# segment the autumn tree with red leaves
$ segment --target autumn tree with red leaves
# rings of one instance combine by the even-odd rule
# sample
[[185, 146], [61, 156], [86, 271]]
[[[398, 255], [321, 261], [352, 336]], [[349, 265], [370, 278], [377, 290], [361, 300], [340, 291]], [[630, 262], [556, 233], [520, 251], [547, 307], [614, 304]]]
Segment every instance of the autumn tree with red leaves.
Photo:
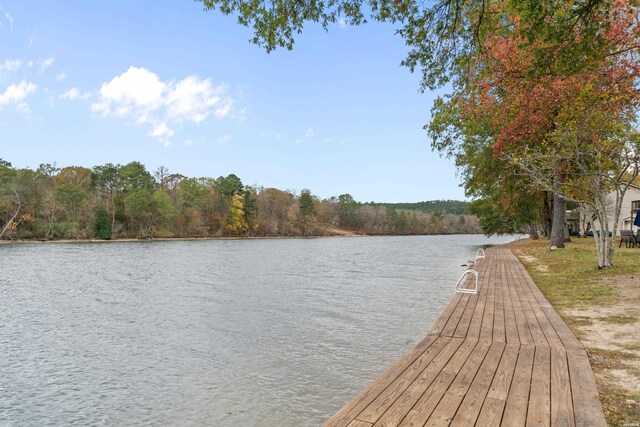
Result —
[[[619, 196], [613, 204], [614, 214], [619, 213], [621, 200], [629, 180], [637, 175], [637, 140], [634, 128], [639, 102], [639, 56], [640, 40], [637, 3], [628, 1], [610, 2], [573, 2], [519, 6], [513, 3], [493, 12], [501, 17], [496, 26], [488, 28], [476, 53], [466, 58], [466, 70], [457, 77], [454, 95], [437, 103], [430, 129], [436, 148], [453, 154], [462, 160], [462, 168], [468, 167], [468, 147], [481, 141], [491, 146], [493, 158], [511, 166], [511, 181], [522, 175], [533, 189], [554, 191], [554, 223], [552, 229], [551, 244], [562, 248], [564, 236], [564, 199], [576, 200], [589, 207], [600, 220], [601, 232], [596, 234], [600, 268], [612, 266], [613, 242], [608, 236], [606, 196], [613, 190]], [[579, 13], [588, 13], [581, 6], [589, 6], [588, 19], [579, 19]], [[453, 141], [451, 128], [463, 138]]]

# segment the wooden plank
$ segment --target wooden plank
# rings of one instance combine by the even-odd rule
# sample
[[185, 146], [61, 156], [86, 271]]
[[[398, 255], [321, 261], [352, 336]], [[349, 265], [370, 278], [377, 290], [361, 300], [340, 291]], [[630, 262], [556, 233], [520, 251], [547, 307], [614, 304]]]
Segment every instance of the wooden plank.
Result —
[[550, 426], [551, 402], [551, 385], [550, 387], [551, 374], [550, 347], [536, 346], [531, 383], [531, 390], [529, 400], [529, 405], [527, 415], [527, 425], [546, 426]]
[[491, 283], [491, 271], [492, 263], [488, 264], [482, 261], [482, 269], [479, 273], [480, 281], [481, 284], [478, 298], [467, 334], [467, 338], [472, 339], [479, 339], [482, 322], [487, 299], [488, 289]]
[[347, 427], [369, 427], [373, 426], [373, 424], [366, 422], [358, 420], [353, 420], [352, 422], [347, 425]]
[[522, 345], [520, 349], [512, 382], [509, 391], [502, 421], [502, 425], [509, 426], [520, 426], [525, 425], [529, 398], [532, 371], [535, 352], [535, 347], [531, 345]]
[[338, 426], [342, 426], [346, 425], [352, 420], [365, 408], [390, 384], [400, 375], [432, 344], [436, 341], [437, 337], [433, 336], [423, 341], [422, 345], [413, 349], [400, 358], [395, 364], [386, 371], [370, 386], [365, 389], [357, 396], [347, 404], [324, 424], [325, 427]]
[[495, 290], [496, 286], [495, 281], [490, 281], [485, 292], [487, 292], [487, 299], [485, 305], [485, 309], [483, 315], [482, 323], [480, 331], [480, 340], [492, 340], [493, 334], [493, 321], [495, 298]]
[[487, 396], [495, 399], [502, 400], [506, 402], [513, 378], [517, 360], [519, 359], [520, 346], [513, 344], [507, 344], [504, 351], [502, 358], [498, 367]]
[[506, 402], [503, 400], [494, 398], [487, 396], [483, 404], [481, 412], [475, 425], [480, 426], [494, 426], [503, 425], [507, 426], [507, 424], [501, 424], [502, 417], [504, 409]]
[[447, 306], [443, 312], [436, 321], [433, 327], [429, 331], [428, 335], [441, 335], [442, 330], [443, 330], [452, 314], [455, 310], [457, 306], [460, 302], [462, 297], [462, 293], [456, 293], [453, 297], [451, 301]]
[[573, 411], [573, 407], [568, 364], [566, 352], [564, 348], [552, 347], [551, 350], [551, 425], [556, 426], [575, 426], [575, 421]]
[[471, 343], [467, 342], [465, 346], [462, 346], [464, 340], [451, 338], [443, 351], [439, 353], [438, 357], [429, 364], [421, 374], [403, 393], [394, 403], [394, 405], [374, 424], [378, 426], [390, 427], [398, 425], [421, 397], [450, 361], [455, 354], [465, 354], [469, 352]]
[[479, 296], [476, 294], [474, 295], [470, 295], [469, 300], [462, 315], [454, 333], [453, 332], [453, 337], [460, 338], [465, 338], [469, 329], [473, 314], [477, 305]]
[[553, 326], [565, 347], [583, 348], [582, 344], [575, 336], [558, 313], [553, 308], [549, 302], [539, 289], [535, 283], [531, 278], [522, 264], [518, 261], [514, 254], [511, 254], [515, 260], [514, 264], [516, 269], [520, 271], [526, 283], [543, 311]]
[[[528, 275], [521, 264], [515, 259], [513, 259], [512, 266], [514, 276], [512, 281], [517, 284], [521, 292], [522, 297], [527, 301], [532, 312], [535, 317], [545, 339], [549, 346], [562, 346], [562, 342], [556, 331], [556, 329], [542, 309], [541, 302], [534, 294], [532, 287], [528, 283]], [[544, 341], [539, 338], [538, 344], [545, 345]], [[549, 303], [544, 299], [547, 304]]]
[[586, 351], [582, 349], [567, 348], [567, 354], [571, 383], [575, 421], [577, 426], [607, 426], [602, 409], [601, 402], [599, 401], [593, 373], [590, 367]]
[[491, 346], [490, 342], [484, 341], [478, 344], [440, 401], [427, 421], [427, 425], [447, 425], [451, 422], [470, 387], [479, 372], [481, 366], [486, 357]]
[[462, 294], [460, 301], [452, 313], [443, 329], [439, 335], [444, 336], [452, 337], [465, 310], [470, 298], [471, 294]]
[[508, 284], [516, 322], [520, 343], [524, 345], [531, 345], [534, 343], [533, 338], [527, 324], [527, 322], [521, 300], [516, 287], [511, 279]]
[[534, 309], [531, 304], [532, 296], [528, 289], [522, 287], [521, 281], [516, 278], [513, 279], [517, 289], [524, 315], [525, 315], [527, 326], [530, 332], [536, 346], [540, 345], [543, 346], [548, 346], [548, 343], [540, 325], [534, 312]]
[[504, 264], [501, 263], [499, 267], [500, 274], [495, 292], [494, 303], [494, 314], [493, 337], [493, 342], [506, 342], [506, 333], [504, 309], [504, 302], [502, 289], [507, 286], [506, 278], [504, 272]]
[[[509, 283], [507, 280], [502, 287], [503, 300], [505, 315], [505, 332], [506, 342], [512, 344], [520, 344], [518, 329], [517, 328], [517, 323], [514, 310], [514, 307], [509, 287]], [[506, 267], [505, 270], [505, 276], [507, 276], [506, 273]]]
[[466, 392], [458, 409], [451, 423], [452, 426], [471, 425], [475, 424], [481, 410], [483, 404], [496, 373], [504, 351], [506, 343], [494, 342], [489, 350], [470, 387]]
[[557, 334], [562, 342], [563, 346], [567, 348], [571, 348], [584, 349], [584, 346], [577, 338], [557, 312], [551, 307], [544, 307], [543, 305], [542, 309], [545, 314], [553, 326]]
[[[371, 423], [375, 423], [389, 408], [396, 400], [413, 382], [443, 350], [451, 340], [451, 338], [439, 337], [434, 344], [429, 347], [421, 356], [416, 359], [410, 367], [371, 402], [357, 417], [357, 419]], [[449, 352], [445, 352], [444, 357], [448, 360], [450, 357]]]
[[402, 426], [423, 426], [434, 410], [470, 355], [479, 343], [475, 341], [465, 340], [457, 353], [455, 354], [418, 401], [408, 413], [399, 425]]

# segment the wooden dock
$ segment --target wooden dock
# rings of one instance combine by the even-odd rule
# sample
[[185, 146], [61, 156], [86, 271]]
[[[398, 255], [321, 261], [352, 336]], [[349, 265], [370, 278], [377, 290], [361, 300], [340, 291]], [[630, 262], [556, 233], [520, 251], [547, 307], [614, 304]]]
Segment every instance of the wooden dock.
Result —
[[585, 349], [544, 297], [516, 257], [507, 248], [491, 248], [476, 266], [480, 279], [480, 289], [478, 295], [457, 293], [424, 340], [402, 357], [373, 383], [325, 423], [325, 427], [418, 426], [472, 426], [606, 426], [593, 375]]

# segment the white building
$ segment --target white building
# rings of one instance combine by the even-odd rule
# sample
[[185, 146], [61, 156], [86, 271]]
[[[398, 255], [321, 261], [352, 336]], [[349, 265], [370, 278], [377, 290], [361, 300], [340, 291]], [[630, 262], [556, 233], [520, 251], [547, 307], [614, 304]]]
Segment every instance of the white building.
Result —
[[[640, 210], [640, 186], [630, 185], [624, 195], [617, 227], [617, 234], [620, 235], [620, 230], [633, 230], [635, 232], [639, 228], [633, 225], [638, 210]], [[591, 225], [590, 220], [581, 210], [578, 221], [577, 216], [573, 211], [571, 217], [568, 212], [567, 218], [573, 218], [569, 221], [569, 226], [575, 230], [580, 230], [580, 234], [584, 236], [587, 230], [598, 230], [600, 227], [598, 221], [595, 219]], [[615, 193], [612, 192], [609, 196], [611, 210], [609, 217], [610, 226], [612, 229], [613, 215], [613, 204], [615, 200]]]

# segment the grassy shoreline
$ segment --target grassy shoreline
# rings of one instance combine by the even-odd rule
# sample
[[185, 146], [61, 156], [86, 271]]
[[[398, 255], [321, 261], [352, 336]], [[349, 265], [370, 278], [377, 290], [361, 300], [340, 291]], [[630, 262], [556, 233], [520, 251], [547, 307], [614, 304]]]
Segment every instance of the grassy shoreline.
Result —
[[524, 239], [506, 244], [523, 264], [539, 288], [578, 338], [586, 347], [594, 373], [607, 422], [611, 425], [635, 425], [640, 423], [640, 248], [616, 248], [614, 259], [615, 268], [598, 270], [594, 239], [575, 239], [564, 249], [550, 252], [548, 240], [536, 240]]

